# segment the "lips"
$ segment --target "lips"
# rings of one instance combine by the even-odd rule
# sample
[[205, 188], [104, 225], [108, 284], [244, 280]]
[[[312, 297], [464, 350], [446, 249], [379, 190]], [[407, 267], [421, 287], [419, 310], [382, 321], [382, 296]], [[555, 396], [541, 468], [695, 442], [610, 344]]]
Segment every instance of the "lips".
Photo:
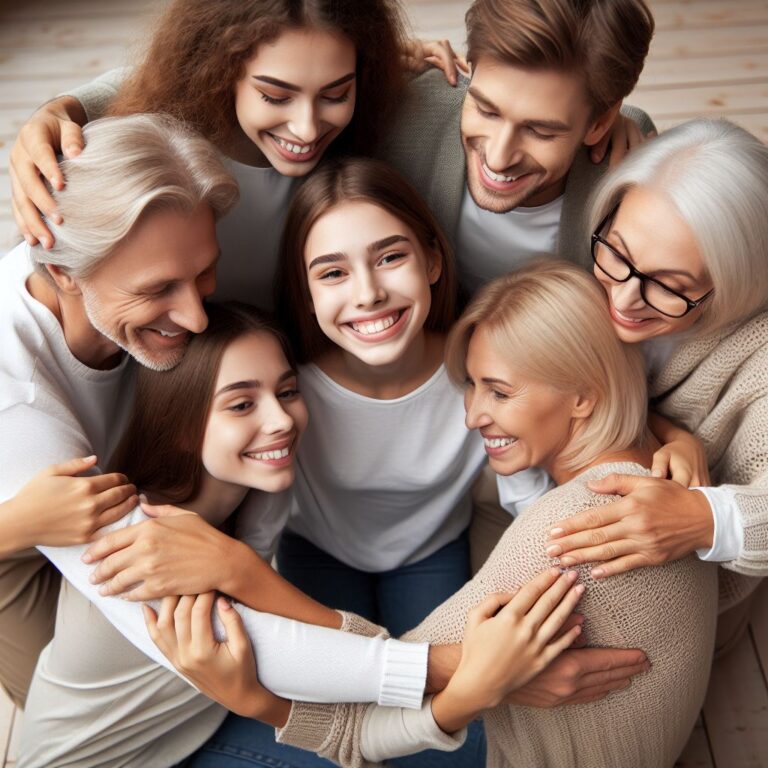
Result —
[[609, 302], [609, 312], [613, 321], [622, 327], [629, 329], [637, 329], [642, 327], [646, 324], [656, 319], [657, 318], [634, 318], [620, 312], [613, 304]]
[[410, 308], [381, 312], [374, 316], [357, 318], [343, 323], [342, 328], [357, 339], [369, 343], [377, 343], [389, 340], [400, 333], [410, 313]]
[[326, 138], [329, 134], [327, 133], [315, 141], [308, 144], [289, 140], [269, 132], [265, 132], [269, 138], [273, 146], [281, 157], [291, 162], [298, 163], [304, 163], [309, 161], [315, 159], [322, 150]]
[[531, 173], [523, 171], [513, 174], [501, 174], [491, 170], [482, 158], [479, 152], [475, 151], [477, 165], [481, 182], [488, 188], [498, 192], [506, 192], [515, 191], [526, 184], [528, 180], [533, 177]]
[[149, 327], [145, 327], [140, 329], [141, 334], [155, 346], [167, 349], [176, 348], [187, 343], [191, 332], [184, 329], [175, 328], [171, 329]]
[[490, 456], [497, 456], [505, 452], [517, 443], [517, 438], [504, 435], [483, 435], [483, 440], [486, 453]]
[[242, 455], [245, 459], [278, 468], [286, 466], [292, 463], [295, 444], [295, 436], [289, 439], [253, 450], [245, 451]]

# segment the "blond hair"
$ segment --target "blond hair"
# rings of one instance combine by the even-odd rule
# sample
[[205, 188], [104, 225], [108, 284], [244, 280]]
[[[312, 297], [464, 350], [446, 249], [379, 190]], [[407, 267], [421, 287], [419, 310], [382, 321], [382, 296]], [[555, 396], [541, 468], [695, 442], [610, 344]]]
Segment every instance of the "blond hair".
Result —
[[617, 206], [630, 189], [640, 187], [660, 193], [690, 229], [714, 287], [714, 294], [701, 306], [701, 317], [695, 327], [699, 333], [713, 332], [733, 323], [745, 320], [768, 307], [768, 147], [745, 130], [725, 120], [697, 119], [679, 125], [633, 151], [617, 168], [608, 174], [594, 192], [589, 207], [590, 232]]
[[60, 164], [67, 184], [64, 189], [53, 194], [64, 222], [60, 225], [48, 224], [55, 238], [55, 245], [49, 252], [38, 246], [29, 249], [39, 270], [47, 274], [44, 264], [58, 265], [76, 278], [87, 278], [131, 232], [141, 216], [148, 211], [168, 207], [190, 214], [200, 203], [208, 203], [217, 219], [229, 211], [237, 202], [239, 195], [238, 184], [225, 168], [218, 152], [210, 143], [178, 122], [165, 115], [140, 114], [127, 117], [106, 118], [92, 122], [84, 128], [85, 148], [81, 154]]
[[595, 405], [583, 428], [570, 440], [563, 465], [571, 469], [582, 468], [603, 453], [627, 449], [640, 443], [645, 435], [647, 416], [647, 388], [643, 362], [639, 351], [623, 344], [617, 337], [611, 324], [604, 292], [595, 279], [578, 267], [563, 261], [547, 259], [492, 281], [478, 293], [451, 331], [447, 342], [446, 363], [450, 377], [462, 387], [467, 378], [466, 359], [470, 340], [479, 327], [488, 333], [499, 355], [512, 362], [521, 375], [540, 381], [562, 391], [594, 397]]

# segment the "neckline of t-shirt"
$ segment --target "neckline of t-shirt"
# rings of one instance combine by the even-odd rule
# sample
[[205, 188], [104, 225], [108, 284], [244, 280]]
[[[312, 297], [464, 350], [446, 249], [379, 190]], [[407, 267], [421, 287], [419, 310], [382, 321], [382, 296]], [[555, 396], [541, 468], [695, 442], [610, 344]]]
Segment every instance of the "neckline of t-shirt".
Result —
[[464, 196], [469, 199], [476, 210], [481, 214], [491, 214], [494, 216], [519, 216], [524, 217], [538, 215], [549, 212], [562, 206], [565, 197], [565, 193], [563, 193], [553, 200], [538, 206], [519, 206], [511, 210], [499, 214], [484, 209], [479, 206], [471, 195], [469, 191], [468, 185], [465, 184]]
[[301, 379], [302, 371], [314, 376], [322, 383], [335, 392], [349, 399], [364, 403], [384, 406], [400, 404], [416, 398], [430, 389], [440, 381], [446, 373], [445, 364], [441, 363], [431, 376], [414, 390], [398, 398], [390, 399], [381, 399], [369, 397], [353, 391], [340, 384], [327, 374], [314, 363], [308, 363], [300, 368], [299, 386], [301, 387]]

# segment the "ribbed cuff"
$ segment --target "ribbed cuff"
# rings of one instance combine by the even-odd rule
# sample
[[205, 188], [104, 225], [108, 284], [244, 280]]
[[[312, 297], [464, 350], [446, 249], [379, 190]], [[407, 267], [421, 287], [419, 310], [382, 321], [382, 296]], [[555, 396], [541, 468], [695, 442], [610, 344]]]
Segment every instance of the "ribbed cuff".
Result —
[[293, 701], [286, 724], [275, 732], [277, 742], [290, 744], [316, 753], [321, 751], [332, 729], [337, 707], [344, 705], [335, 705], [300, 702]]
[[426, 681], [429, 643], [409, 643], [390, 639], [386, 641], [385, 655], [385, 665], [378, 702], [381, 706], [393, 706], [417, 709], [421, 707]]

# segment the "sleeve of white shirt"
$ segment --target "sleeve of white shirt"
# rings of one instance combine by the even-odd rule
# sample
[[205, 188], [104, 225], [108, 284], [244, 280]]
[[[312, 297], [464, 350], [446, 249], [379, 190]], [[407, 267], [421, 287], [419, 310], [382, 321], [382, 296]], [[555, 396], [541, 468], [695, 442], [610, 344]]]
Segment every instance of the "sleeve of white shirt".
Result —
[[[392, 639], [364, 637], [341, 631], [312, 625], [261, 612], [236, 604], [254, 648], [261, 682], [281, 697], [308, 702], [377, 702], [414, 708], [420, 706], [426, 679], [428, 643], [406, 643]], [[86, 545], [67, 547], [39, 547], [40, 551], [61, 571], [65, 578], [98, 608], [123, 636], [154, 661], [178, 674], [149, 637], [139, 604], [112, 597], [103, 597], [88, 579], [93, 568], [80, 560]], [[105, 530], [112, 530], [149, 519], [138, 508]], [[216, 616], [217, 636], [223, 639], [223, 631]], [[159, 608], [159, 600], [149, 604]]]
[[554, 487], [554, 483], [546, 471], [538, 467], [532, 467], [507, 476], [497, 475], [497, 482], [500, 504], [512, 517], [516, 517], [532, 504], [542, 497], [547, 492]]
[[361, 753], [367, 761], [378, 762], [416, 753], [426, 749], [435, 749], [448, 752], [457, 750], [464, 744], [467, 734], [466, 727], [450, 735], [441, 730], [434, 718], [431, 708], [432, 696], [428, 696], [419, 710], [370, 706], [364, 717], [361, 736]]
[[712, 511], [714, 523], [713, 543], [710, 549], [703, 548], [695, 551], [701, 560], [713, 562], [725, 562], [737, 559], [742, 549], [744, 540], [744, 530], [735, 496], [734, 488], [727, 486], [718, 487], [698, 487], [690, 489], [700, 491], [707, 498]]

